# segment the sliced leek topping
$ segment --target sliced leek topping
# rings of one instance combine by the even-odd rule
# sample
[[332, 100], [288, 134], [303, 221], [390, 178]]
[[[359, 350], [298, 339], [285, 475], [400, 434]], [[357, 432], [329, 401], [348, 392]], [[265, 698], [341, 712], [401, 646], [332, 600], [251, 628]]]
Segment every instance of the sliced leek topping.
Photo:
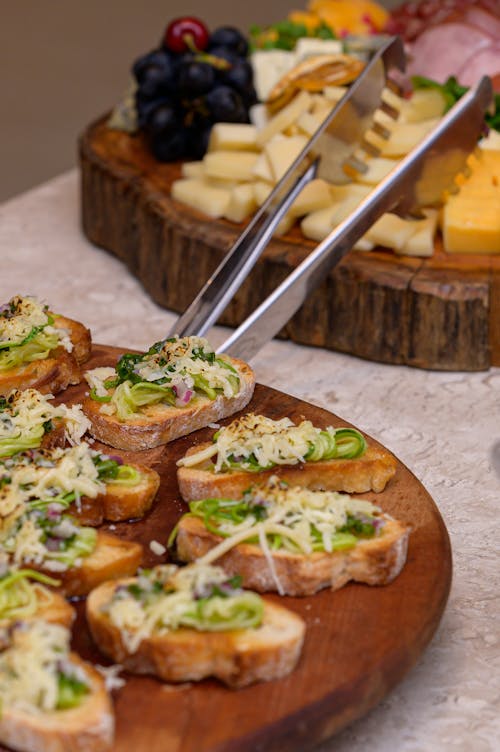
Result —
[[143, 639], [153, 634], [165, 634], [170, 631], [185, 627], [201, 631], [224, 631], [236, 629], [249, 629], [258, 627], [262, 623], [263, 607], [262, 599], [255, 593], [241, 589], [239, 577], [229, 578], [220, 567], [194, 564], [180, 569], [172, 565], [160, 566], [150, 570], [143, 570], [139, 576], [117, 586], [110, 601], [103, 606], [103, 610], [115, 626], [119, 628], [126, 645], [131, 652], [135, 652]]
[[250, 472], [262, 472], [278, 465], [292, 465], [304, 462], [316, 462], [321, 460], [344, 459], [352, 459], [363, 455], [366, 450], [366, 441], [361, 433], [354, 429], [329, 427], [325, 429], [316, 428], [310, 421], [304, 420], [297, 426], [288, 418], [273, 420], [264, 416], [250, 413], [220, 429], [213, 437], [213, 445], [186, 456], [177, 462], [178, 466], [191, 467], [212, 460], [215, 472], [240, 469]]
[[218, 356], [204, 337], [174, 337], [156, 343], [144, 354], [127, 353], [120, 358], [115, 369], [94, 369], [85, 376], [91, 388], [90, 397], [102, 404], [101, 412], [116, 416], [121, 420], [131, 419], [142, 409], [149, 405], [166, 404], [181, 408], [189, 404], [198, 396], [214, 400], [221, 394], [230, 399], [240, 391], [240, 380], [238, 372], [224, 356]]

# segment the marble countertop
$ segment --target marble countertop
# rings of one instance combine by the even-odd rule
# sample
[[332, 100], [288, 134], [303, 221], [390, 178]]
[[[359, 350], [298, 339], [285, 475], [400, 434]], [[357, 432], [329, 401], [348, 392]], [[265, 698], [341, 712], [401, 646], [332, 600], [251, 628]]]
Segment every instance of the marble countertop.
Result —
[[[500, 496], [500, 484], [490, 464], [492, 450], [500, 440], [500, 368], [478, 373], [434, 372], [372, 363], [337, 353], [275, 341], [265, 346], [252, 362], [260, 381], [330, 410], [356, 424], [392, 450], [420, 479], [438, 505], [451, 537], [455, 575], [447, 608], [435, 637], [417, 665], [377, 708], [318, 749], [322, 752], [388, 752], [426, 752], [433, 750], [488, 752], [500, 749], [500, 643], [498, 577], [498, 533], [495, 522]], [[88, 243], [80, 230], [77, 172], [69, 172], [0, 206], [0, 302], [18, 293], [35, 295], [48, 301], [56, 309], [87, 324], [96, 342], [142, 348], [163, 337], [174, 321], [174, 315], [157, 306], [118, 260]], [[215, 344], [223, 341], [225, 330], [217, 329], [211, 338]]]

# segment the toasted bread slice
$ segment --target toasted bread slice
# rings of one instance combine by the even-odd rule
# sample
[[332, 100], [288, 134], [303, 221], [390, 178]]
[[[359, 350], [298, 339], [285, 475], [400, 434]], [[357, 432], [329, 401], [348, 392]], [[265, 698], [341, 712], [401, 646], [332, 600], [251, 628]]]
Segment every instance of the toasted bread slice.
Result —
[[[214, 472], [212, 463], [208, 461], [189, 467], [179, 467], [177, 474], [180, 491], [184, 500], [188, 501], [213, 497], [239, 499], [250, 486], [267, 481], [272, 475], [292, 485], [300, 485], [312, 490], [340, 491], [350, 493], [382, 492], [396, 471], [396, 460], [390, 453], [369, 444], [366, 452], [359, 458], [323, 460], [292, 465], [278, 465], [269, 470], [256, 473], [243, 470], [231, 470], [218, 473]], [[188, 449], [186, 456], [199, 452], [211, 445], [207, 442]]]
[[255, 385], [255, 377], [251, 368], [245, 362], [235, 359], [231, 359], [232, 364], [238, 368], [240, 379], [240, 390], [235, 397], [229, 398], [219, 395], [215, 400], [199, 397], [186, 407], [177, 407], [161, 404], [148, 405], [142, 408], [133, 419], [122, 421], [113, 415], [108, 415], [101, 412], [101, 404], [89, 397], [84, 400], [82, 406], [84, 412], [91, 422], [90, 432], [93, 437], [104, 443], [120, 449], [135, 451], [151, 448], [167, 443], [206, 426], [211, 423], [234, 414], [246, 406], [252, 397]]
[[0, 396], [6, 396], [14, 389], [22, 390], [32, 387], [44, 394], [55, 394], [67, 388], [68, 386], [78, 384], [81, 379], [80, 369], [73, 355], [60, 346], [52, 351], [49, 357], [44, 360], [39, 360], [28, 363], [0, 374]]
[[160, 635], [153, 635], [142, 640], [135, 653], [130, 653], [125, 646], [120, 630], [112, 623], [102, 609], [112, 596], [116, 583], [106, 582], [90, 594], [87, 600], [87, 620], [93, 637], [101, 651], [133, 673], [142, 674], [154, 674], [165, 681], [176, 682], [199, 680], [209, 676], [215, 676], [229, 686], [237, 688], [256, 682], [279, 678], [291, 672], [298, 661], [304, 637], [305, 627], [303, 620], [297, 615], [281, 606], [265, 601], [263, 624], [255, 629], [234, 630], [223, 632], [201, 632], [194, 629], [182, 628]]
[[115, 522], [141, 518], [148, 512], [152, 505], [160, 484], [160, 477], [156, 471], [143, 465], [127, 463], [141, 474], [140, 481], [135, 485], [129, 485], [116, 482], [106, 483], [106, 493], [100, 494], [94, 499], [86, 497], [82, 498], [80, 504], [71, 506], [71, 513], [81, 524], [93, 526], [100, 525], [105, 520]]
[[44, 569], [43, 565], [39, 566], [29, 563], [33, 568], [42, 571], [51, 576], [56, 576], [61, 582], [59, 592], [67, 597], [78, 597], [87, 595], [91, 590], [107, 580], [113, 580], [134, 574], [142, 561], [142, 545], [135, 542], [122, 540], [117, 537], [98, 530], [96, 547], [90, 555], [81, 559], [81, 564], [61, 572], [56, 572]]
[[0, 743], [22, 752], [103, 752], [110, 749], [114, 733], [114, 719], [111, 702], [105, 688], [104, 680], [96, 670], [74, 653], [70, 653], [70, 660], [84, 672], [90, 684], [91, 690], [77, 707], [49, 712], [31, 713], [15, 708], [4, 708], [0, 719]]
[[[240, 543], [223, 555], [216, 561], [229, 575], [238, 574], [243, 577], [243, 586], [260, 592], [276, 591], [279, 582], [282, 594], [293, 596], [311, 595], [326, 587], [337, 590], [351, 580], [372, 585], [386, 585], [396, 578], [405, 564], [409, 533], [408, 526], [385, 515], [385, 524], [382, 534], [376, 538], [362, 539], [351, 549], [329, 553], [325, 552], [315, 552], [307, 556], [283, 550], [272, 551], [274, 574], [270, 567], [267, 559], [259, 545]], [[199, 559], [223, 540], [206, 529], [201, 519], [185, 515], [179, 522], [176, 543], [176, 552], [179, 559], [187, 562]]]
[[79, 365], [87, 360], [90, 356], [91, 340], [90, 331], [82, 324], [66, 317], [55, 315], [53, 327], [67, 330], [73, 346], [71, 354], [61, 346], [50, 352], [46, 359], [33, 361], [7, 371], [0, 373], [0, 396], [6, 396], [14, 389], [22, 390], [32, 387], [44, 394], [56, 394], [71, 385], [77, 384], [82, 380]]

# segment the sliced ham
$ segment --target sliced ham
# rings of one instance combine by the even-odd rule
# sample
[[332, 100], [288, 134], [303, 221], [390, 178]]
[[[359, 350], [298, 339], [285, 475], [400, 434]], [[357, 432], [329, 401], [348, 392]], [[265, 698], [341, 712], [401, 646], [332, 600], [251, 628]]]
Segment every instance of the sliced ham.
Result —
[[464, 61], [472, 62], [476, 56], [492, 47], [492, 37], [483, 31], [464, 22], [449, 22], [427, 28], [411, 45], [409, 58], [408, 75], [423, 75], [443, 84], [452, 74], [458, 77], [460, 83], [466, 83], [457, 74], [464, 66]]
[[495, 79], [500, 76], [500, 42], [496, 42], [470, 56], [455, 75], [460, 83], [465, 86], [473, 86], [483, 75], [487, 75], [494, 79], [493, 83], [497, 91], [499, 81]]
[[500, 2], [498, 5], [498, 15], [494, 15], [477, 6], [471, 6], [464, 12], [463, 21], [472, 26], [482, 31], [489, 36], [495, 41], [500, 42]]

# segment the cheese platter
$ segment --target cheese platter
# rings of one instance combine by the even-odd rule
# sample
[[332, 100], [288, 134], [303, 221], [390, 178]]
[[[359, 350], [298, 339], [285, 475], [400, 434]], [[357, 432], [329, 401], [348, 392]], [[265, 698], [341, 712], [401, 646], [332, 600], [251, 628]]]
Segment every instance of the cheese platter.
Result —
[[[189, 38], [183, 52], [169, 43], [169, 30], [161, 46], [134, 62], [132, 88], [110, 117], [104, 116], [86, 128], [80, 139], [83, 230], [90, 240], [122, 259], [157, 303], [179, 312], [186, 309], [317, 127], [363, 69], [365, 56], [387, 37], [377, 35], [394, 27], [404, 37], [409, 49], [417, 42], [404, 36], [415, 10], [405, 6], [390, 18], [377, 4], [357, 2], [349, 11], [343, 2], [310, 2], [306, 13], [293, 12], [284, 23], [252, 30], [250, 55], [246, 38], [231, 26], [213, 31], [201, 40], [195, 23], [195, 48]], [[457, 178], [461, 191], [448, 198], [441, 213], [429, 205], [419, 218], [401, 218], [389, 213], [380, 218], [284, 328], [281, 334], [301, 343], [326, 347], [382, 362], [445, 370], [483, 370], [500, 363], [499, 318], [500, 229], [498, 225], [498, 134], [495, 114], [486, 116], [493, 129], [467, 167], [471, 177]], [[353, 173], [335, 185], [318, 179], [306, 186], [282, 221], [270, 245], [220, 321], [235, 327], [312, 251], [314, 241], [320, 241], [349, 214], [370, 190], [433, 128], [445, 111], [467, 91], [452, 75], [444, 84], [416, 75], [403, 97], [387, 89], [369, 145]], [[481, 2], [461, 5], [434, 20], [419, 20], [419, 34], [425, 35], [427, 26], [447, 32], [459, 16], [488, 36], [487, 45], [495, 46], [495, 28], [484, 30], [490, 10]], [[371, 28], [359, 37], [360, 29], [369, 17]], [[411, 57], [412, 70], [418, 72], [418, 61]]]

